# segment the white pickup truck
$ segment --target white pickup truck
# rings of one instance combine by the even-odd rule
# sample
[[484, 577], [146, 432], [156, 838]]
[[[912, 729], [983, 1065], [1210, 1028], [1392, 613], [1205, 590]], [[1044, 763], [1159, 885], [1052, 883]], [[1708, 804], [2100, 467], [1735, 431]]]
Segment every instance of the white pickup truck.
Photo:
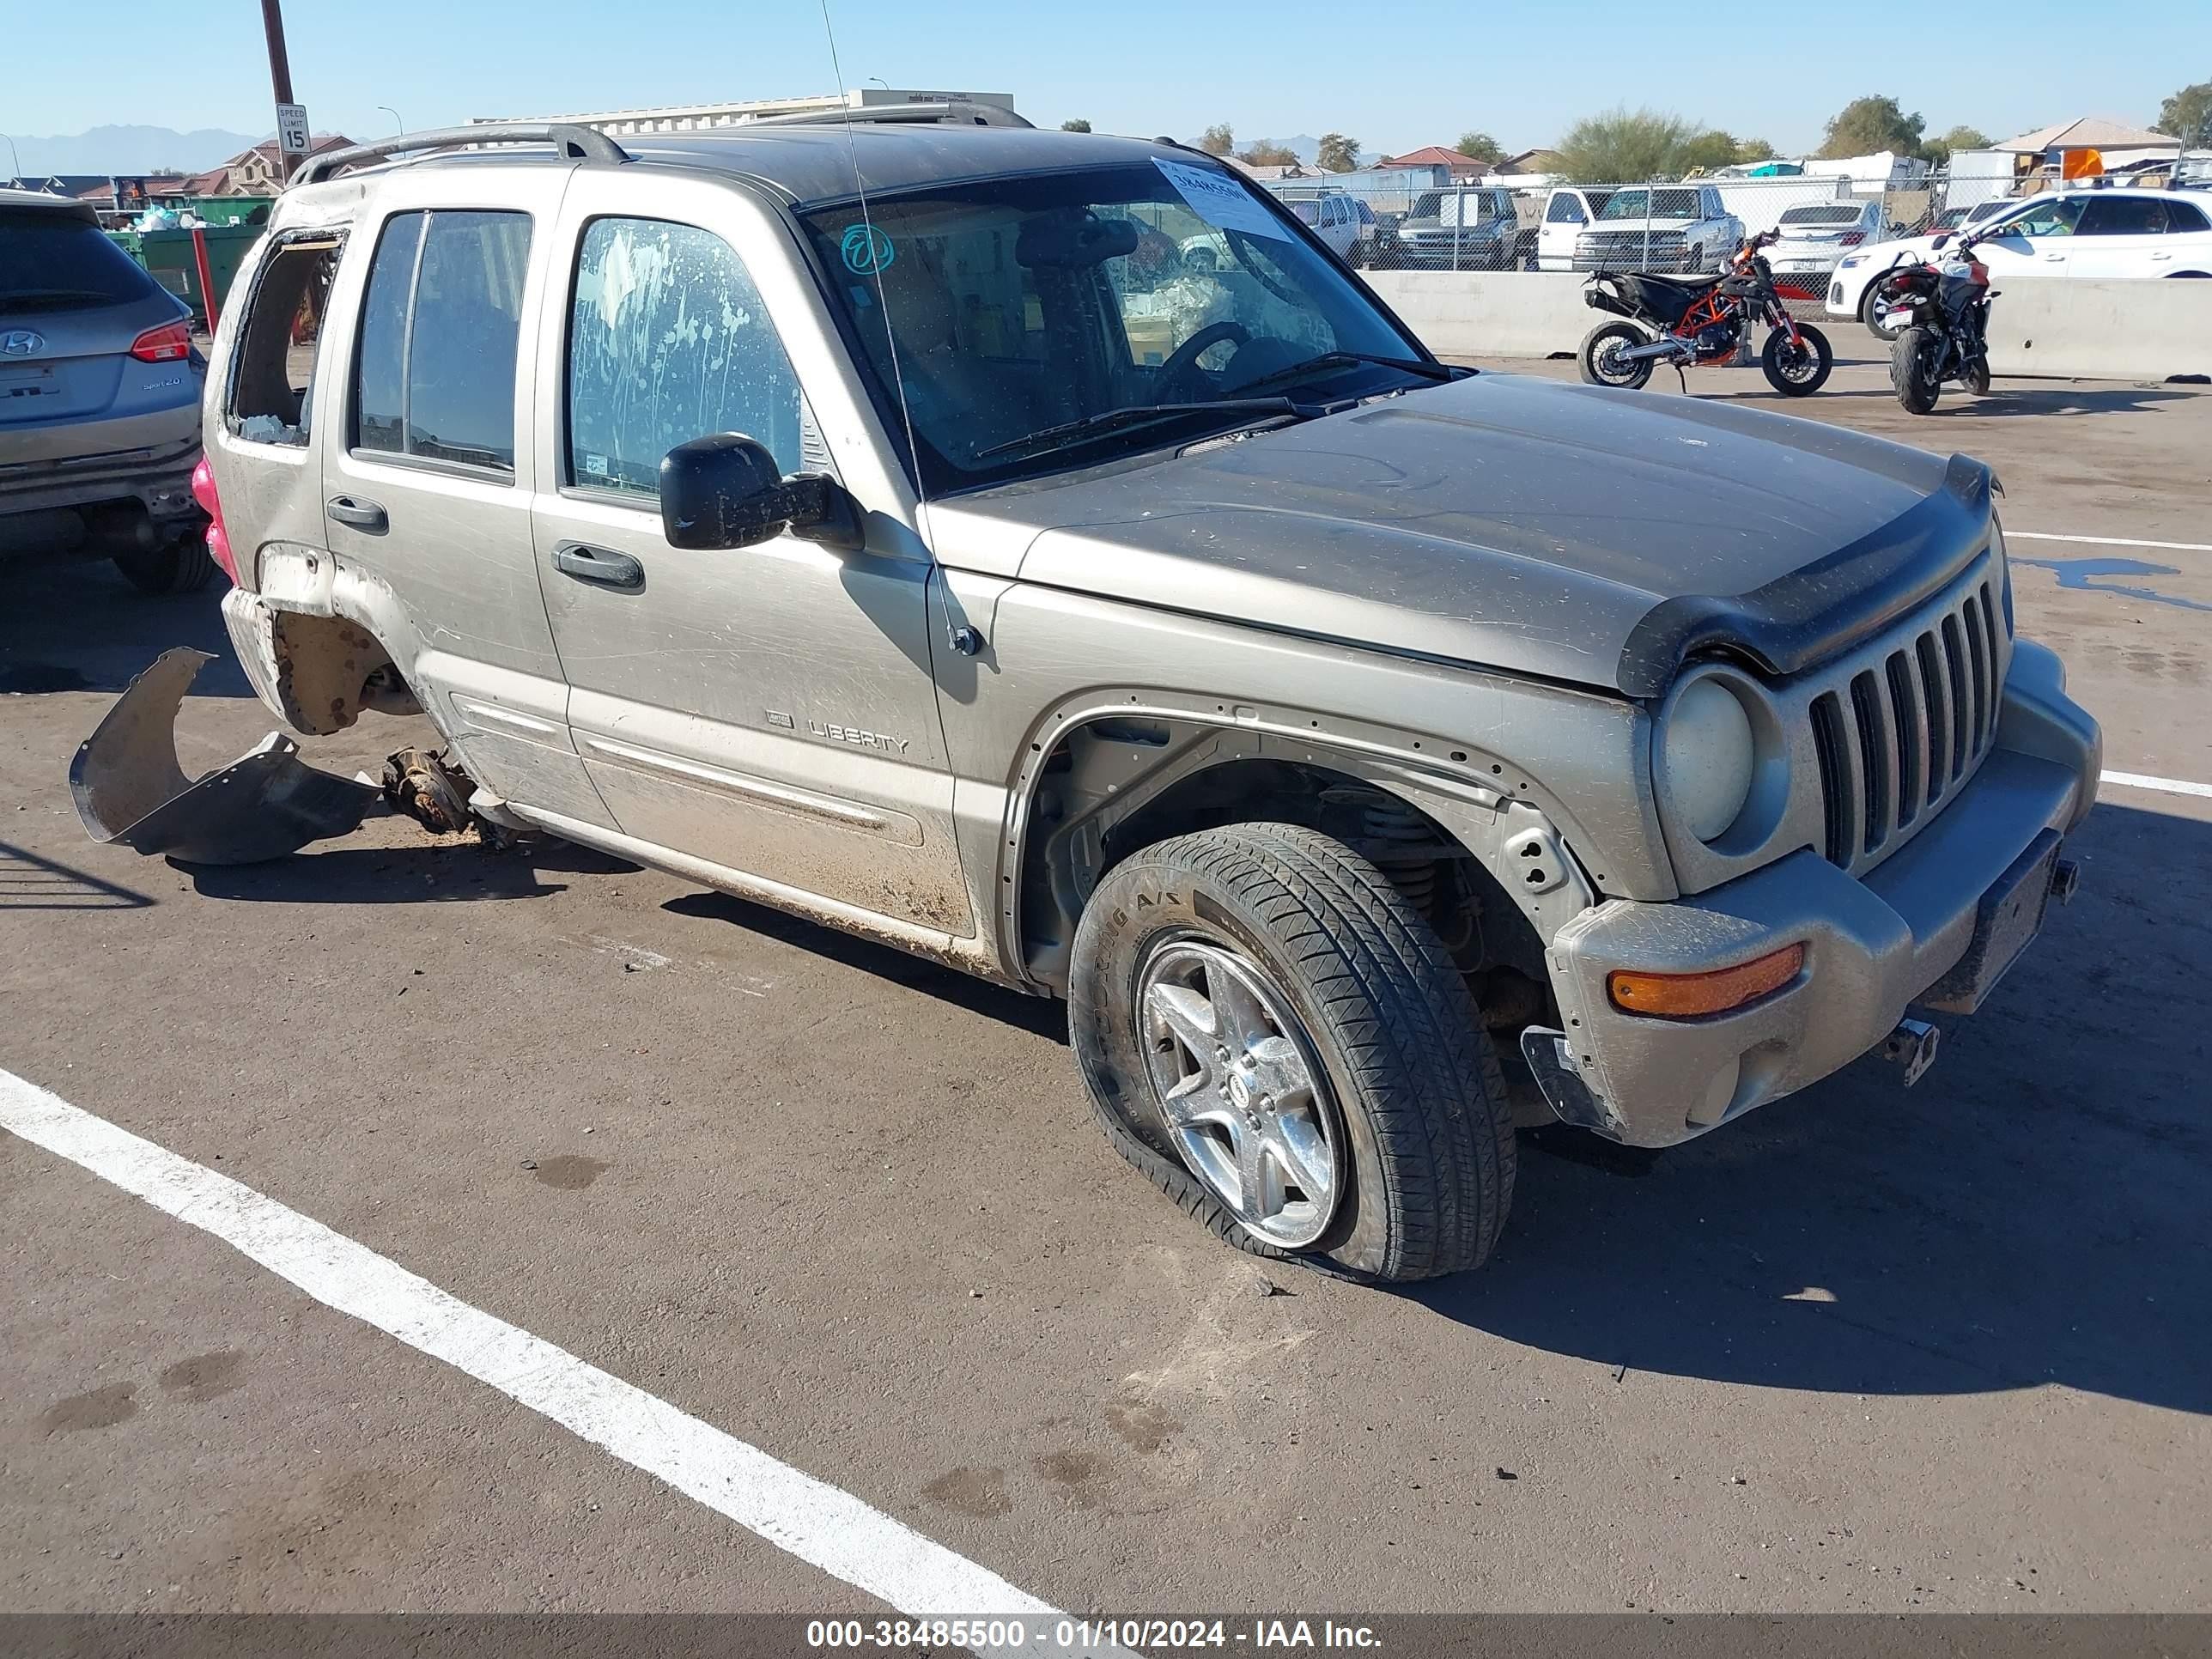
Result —
[[1572, 269], [1580, 271], [1630, 270], [1684, 273], [1721, 271], [1746, 233], [1741, 221], [1727, 210], [1717, 186], [1686, 183], [1681, 185], [1625, 188], [1613, 192], [1589, 225], [1576, 237]]

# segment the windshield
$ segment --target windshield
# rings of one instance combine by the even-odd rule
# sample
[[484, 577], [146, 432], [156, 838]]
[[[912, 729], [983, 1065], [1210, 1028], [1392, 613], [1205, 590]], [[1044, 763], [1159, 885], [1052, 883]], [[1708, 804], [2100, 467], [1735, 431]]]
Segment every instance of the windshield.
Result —
[[1302, 223], [1310, 227], [1317, 224], [1319, 218], [1318, 203], [1311, 200], [1303, 200], [1289, 204], [1291, 210]]
[[1644, 220], [1647, 215], [1647, 193], [1650, 198], [1649, 216], [1656, 219], [1694, 220], [1699, 216], [1699, 195], [1695, 188], [1662, 189], [1650, 193], [1640, 188], [1618, 191], [1606, 204], [1599, 216], [1603, 220]]
[[1078, 433], [1038, 447], [1018, 442], [1051, 428], [1134, 408], [1265, 397], [1353, 398], [1425, 383], [1405, 370], [1340, 358], [1294, 372], [1326, 353], [1352, 353], [1425, 361], [1426, 353], [1382, 315], [1332, 260], [1295, 236], [1265, 199], [1224, 170], [1178, 162], [1184, 185], [1207, 201], [1202, 216], [1160, 166], [1003, 178], [869, 199], [866, 222], [856, 202], [802, 215], [847, 333], [856, 343], [887, 432], [902, 443], [906, 422], [896, 398], [903, 387], [922, 487], [931, 495], [1181, 443], [1253, 421], [1252, 409], [1197, 410]]

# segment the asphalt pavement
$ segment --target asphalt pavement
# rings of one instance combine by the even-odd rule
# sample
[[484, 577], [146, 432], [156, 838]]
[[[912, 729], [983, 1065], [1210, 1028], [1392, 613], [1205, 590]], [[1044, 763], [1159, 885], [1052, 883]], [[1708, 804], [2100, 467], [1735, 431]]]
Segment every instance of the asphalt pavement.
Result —
[[[0, 1610], [881, 1610], [883, 1602], [670, 1476], [685, 1446], [741, 1443], [1054, 1608], [1113, 1612], [2212, 1610], [2203, 1549], [2212, 1527], [2212, 1132], [2206, 1121], [2212, 797], [2114, 784], [2075, 842], [2084, 890], [1914, 1090], [1874, 1060], [1641, 1167], [1524, 1148], [1516, 1212], [1486, 1271], [1394, 1293], [1251, 1261], [1200, 1232], [1109, 1151], [1088, 1118], [1058, 1009], [599, 854], [554, 844], [502, 854], [391, 818], [267, 866], [191, 870], [88, 842], [64, 781], [71, 752], [137, 670], [175, 643], [219, 651], [179, 721], [188, 772], [235, 757], [270, 728], [223, 641], [214, 596], [146, 600], [106, 566], [27, 565], [0, 574], [0, 1069], [146, 1141], [320, 1225], [493, 1322], [551, 1346], [529, 1371], [454, 1363], [333, 1302], [329, 1265], [286, 1278], [182, 1200], [173, 1214], [46, 1145], [0, 1133]], [[2059, 648], [2123, 775], [2212, 784], [2212, 396], [2197, 388], [2015, 383], [1911, 417], [1867, 362], [1788, 410], [1992, 461], [2004, 479], [2020, 630]], [[669, 1409], [672, 1440], [633, 1456], [546, 1408], [541, 1381], [573, 1365]], [[432, 735], [424, 722], [375, 717], [304, 752], [346, 773]], [[1693, 371], [1692, 393], [1780, 404], [1756, 371]]]

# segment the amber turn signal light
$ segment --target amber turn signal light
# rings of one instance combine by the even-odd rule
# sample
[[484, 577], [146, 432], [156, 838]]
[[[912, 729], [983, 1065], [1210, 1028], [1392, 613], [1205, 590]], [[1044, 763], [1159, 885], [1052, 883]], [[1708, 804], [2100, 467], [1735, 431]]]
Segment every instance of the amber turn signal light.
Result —
[[1608, 994], [1615, 1007], [1630, 1013], [1662, 1018], [1692, 1018], [1731, 1011], [1785, 986], [1797, 976], [1804, 963], [1805, 947], [1801, 944], [1788, 946], [1739, 966], [1715, 971], [1683, 975], [1615, 970], [1608, 975]]

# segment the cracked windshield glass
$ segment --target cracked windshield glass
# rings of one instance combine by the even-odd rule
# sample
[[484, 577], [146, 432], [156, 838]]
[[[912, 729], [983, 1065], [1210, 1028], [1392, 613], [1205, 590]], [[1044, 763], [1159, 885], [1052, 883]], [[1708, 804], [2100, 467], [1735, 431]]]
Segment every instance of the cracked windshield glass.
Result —
[[834, 204], [805, 218], [835, 295], [869, 366], [887, 428], [904, 441], [903, 391], [924, 486], [931, 495], [1188, 441], [1217, 432], [1435, 378], [1360, 358], [1420, 360], [1425, 355], [1326, 259], [1230, 174], [1206, 166], [1148, 162], [1139, 167], [998, 179], [970, 186]]

